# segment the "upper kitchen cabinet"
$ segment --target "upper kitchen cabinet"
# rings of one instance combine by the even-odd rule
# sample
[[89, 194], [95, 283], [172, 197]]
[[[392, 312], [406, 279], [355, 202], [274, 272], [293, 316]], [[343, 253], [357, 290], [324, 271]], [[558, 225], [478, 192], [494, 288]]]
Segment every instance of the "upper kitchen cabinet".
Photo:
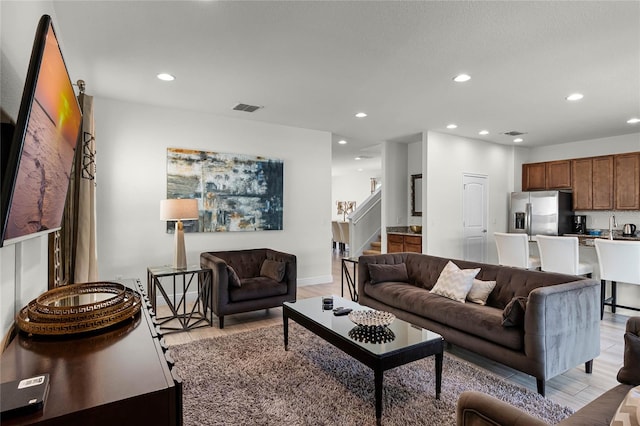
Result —
[[546, 163], [532, 163], [528, 164], [522, 164], [522, 191], [537, 190], [542, 190], [546, 189]]
[[538, 163], [523, 164], [522, 179], [522, 191], [554, 189], [570, 189], [572, 184], [571, 177], [571, 160], [563, 160], [559, 161], [554, 161]]
[[613, 207], [613, 171], [614, 165], [613, 156], [600, 156], [602, 157], [584, 158], [571, 160], [572, 170], [572, 178], [573, 206], [573, 210], [611, 210]]
[[563, 160], [559, 161], [554, 161], [546, 162], [546, 189], [571, 189], [572, 182], [571, 177], [571, 160]]
[[640, 153], [634, 153], [615, 155], [614, 179], [615, 201], [615, 209], [624, 210], [640, 210]]

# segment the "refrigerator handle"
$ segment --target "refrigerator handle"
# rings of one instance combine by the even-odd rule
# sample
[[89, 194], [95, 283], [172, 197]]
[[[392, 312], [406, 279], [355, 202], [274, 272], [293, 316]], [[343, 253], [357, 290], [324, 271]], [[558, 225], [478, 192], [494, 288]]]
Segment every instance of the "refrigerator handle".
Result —
[[532, 228], [531, 230], [532, 210], [532, 204], [527, 202], [526, 207], [526, 231], [527, 235], [531, 236]]

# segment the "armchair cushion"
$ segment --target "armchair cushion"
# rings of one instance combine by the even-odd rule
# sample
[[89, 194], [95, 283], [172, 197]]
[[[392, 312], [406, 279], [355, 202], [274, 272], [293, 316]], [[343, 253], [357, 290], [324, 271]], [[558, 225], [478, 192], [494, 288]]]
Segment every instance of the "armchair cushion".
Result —
[[227, 271], [229, 278], [228, 283], [229, 281], [229, 287], [232, 288], [232, 287], [239, 288], [241, 287], [241, 281], [234, 269], [231, 266], [227, 265]]
[[229, 288], [229, 300], [232, 302], [237, 302], [260, 299], [276, 296], [286, 295], [288, 289], [286, 283], [279, 283], [270, 278], [264, 277], [243, 278], [241, 288]]
[[272, 260], [266, 258], [262, 263], [260, 271], [260, 276], [270, 278], [278, 282], [282, 282], [285, 274], [286, 268], [286, 263]]

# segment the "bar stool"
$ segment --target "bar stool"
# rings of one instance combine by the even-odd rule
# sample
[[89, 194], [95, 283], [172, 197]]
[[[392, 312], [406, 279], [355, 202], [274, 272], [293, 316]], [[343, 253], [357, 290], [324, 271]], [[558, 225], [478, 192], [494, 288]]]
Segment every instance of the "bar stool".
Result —
[[538, 235], [536, 237], [539, 250], [542, 271], [553, 272], [574, 275], [586, 275], [590, 278], [594, 269], [592, 264], [579, 261], [579, 241], [577, 237], [552, 236]]
[[[613, 314], [617, 307], [638, 311], [640, 311], [640, 308], [621, 305], [616, 303], [616, 284], [619, 282], [640, 285], [640, 241], [625, 241], [601, 239], [595, 239], [595, 245], [600, 269], [601, 289], [601, 319], [603, 316], [605, 304], [611, 306]], [[611, 281], [611, 298], [605, 299], [606, 281]]]
[[527, 234], [513, 233], [500, 233], [496, 232], [494, 234], [498, 255], [498, 261], [500, 265], [518, 267], [528, 269], [538, 269], [541, 265], [539, 257], [529, 256], [529, 243]]

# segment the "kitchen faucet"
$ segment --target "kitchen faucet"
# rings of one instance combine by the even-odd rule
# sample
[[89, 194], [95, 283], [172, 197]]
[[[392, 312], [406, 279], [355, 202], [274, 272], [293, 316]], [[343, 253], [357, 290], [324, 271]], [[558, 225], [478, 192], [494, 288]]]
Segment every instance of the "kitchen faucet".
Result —
[[609, 239], [612, 240], [613, 240], [613, 227], [616, 227], [617, 225], [615, 215], [612, 214], [609, 219]]

